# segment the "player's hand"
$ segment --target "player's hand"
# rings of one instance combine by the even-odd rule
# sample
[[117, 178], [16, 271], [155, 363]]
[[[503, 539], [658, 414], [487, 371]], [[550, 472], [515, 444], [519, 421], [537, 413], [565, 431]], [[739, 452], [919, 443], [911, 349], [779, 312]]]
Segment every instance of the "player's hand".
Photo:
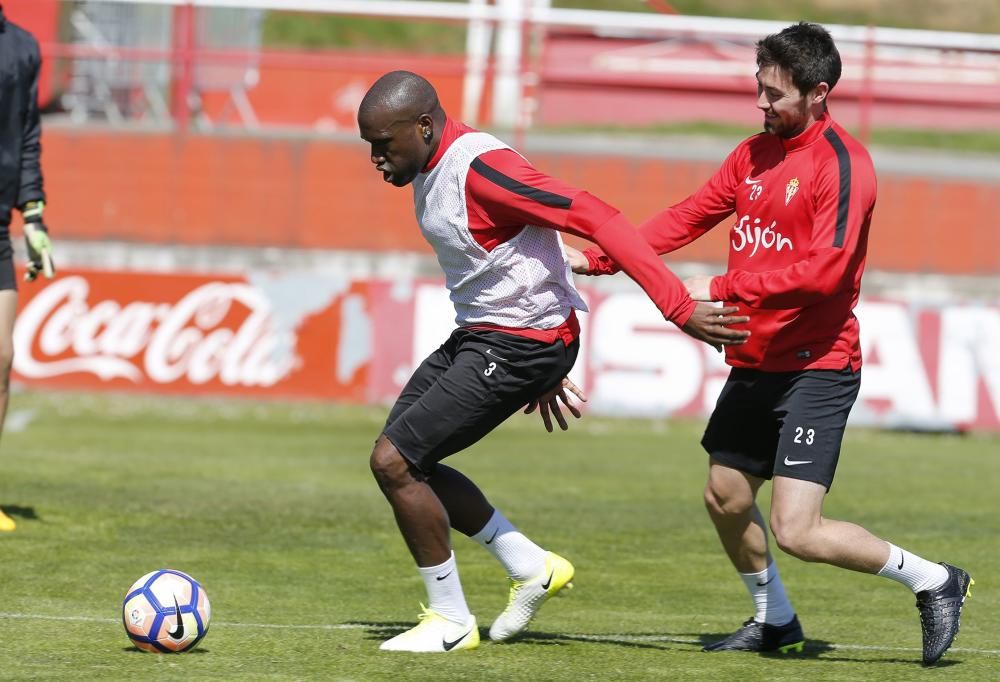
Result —
[[580, 251], [563, 243], [563, 250], [573, 272], [577, 274], [588, 274], [589, 270], [589, 262], [585, 255]]
[[702, 275], [687, 278], [683, 282], [691, 298], [696, 301], [712, 301], [710, 290], [711, 282], [714, 276], [706, 276]]
[[563, 378], [561, 382], [555, 387], [527, 405], [524, 414], [530, 414], [537, 408], [547, 432], [551, 433], [553, 429], [550, 413], [554, 415], [561, 430], [567, 431], [569, 427], [559, 405], [559, 400], [563, 403], [573, 416], [578, 419], [582, 416], [580, 411], [573, 403], [567, 391], [583, 402], [588, 400], [580, 388], [567, 378]]
[[685, 333], [694, 338], [707, 343], [720, 352], [725, 345], [739, 345], [745, 343], [750, 334], [749, 330], [732, 328], [732, 325], [744, 324], [750, 320], [749, 316], [738, 316], [734, 315], [739, 309], [735, 306], [720, 308], [707, 303], [698, 303], [694, 312], [682, 328]]
[[46, 228], [42, 222], [25, 222], [24, 230], [28, 259], [25, 275], [25, 280], [34, 281], [41, 272], [46, 278], [51, 279], [55, 273], [55, 268], [52, 256], [52, 244]]

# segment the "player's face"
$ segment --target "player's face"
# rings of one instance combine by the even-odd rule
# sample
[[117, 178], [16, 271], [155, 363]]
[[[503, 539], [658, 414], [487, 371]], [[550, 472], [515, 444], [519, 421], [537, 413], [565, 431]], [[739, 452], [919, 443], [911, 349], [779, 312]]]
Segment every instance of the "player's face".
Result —
[[772, 65], [763, 67], [757, 72], [758, 90], [757, 106], [764, 114], [764, 131], [785, 138], [791, 138], [801, 133], [813, 119], [809, 95], [803, 95], [794, 84], [790, 73], [778, 66]]
[[361, 137], [371, 145], [371, 160], [377, 170], [383, 174], [384, 181], [401, 188], [411, 183], [426, 164], [429, 157], [429, 145], [423, 134], [425, 126], [420, 120], [400, 120], [394, 115], [375, 112], [359, 113], [358, 119]]

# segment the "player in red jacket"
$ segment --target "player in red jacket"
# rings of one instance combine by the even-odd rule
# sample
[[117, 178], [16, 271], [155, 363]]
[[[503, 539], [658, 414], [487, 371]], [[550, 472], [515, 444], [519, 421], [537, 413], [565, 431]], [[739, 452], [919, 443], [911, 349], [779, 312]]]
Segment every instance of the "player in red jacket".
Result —
[[[839, 54], [829, 33], [817, 24], [799, 23], [757, 43], [758, 108], [764, 113], [764, 132], [741, 142], [707, 183], [688, 198], [652, 218], [639, 229], [658, 254], [671, 253], [733, 215], [728, 270], [723, 276], [689, 278], [685, 283], [694, 300], [726, 302], [750, 317], [748, 343], [726, 347], [726, 362], [733, 367], [701, 441], [711, 460], [704, 501], [724, 547], [754, 600], [757, 612], [736, 633], [705, 648], [709, 650], [786, 651], [802, 649], [803, 633], [768, 548], [766, 525], [754, 499], [765, 479], [774, 479], [769, 524], [779, 547], [795, 557], [890, 578], [908, 586], [916, 594], [923, 632], [923, 662], [929, 665], [940, 659], [958, 632], [961, 607], [973, 581], [966, 571], [944, 563], [932, 563], [877, 537], [856, 524], [824, 518], [821, 507], [834, 477], [848, 415], [859, 392], [861, 363], [858, 322], [852, 311], [857, 303], [876, 194], [875, 172], [868, 152], [829, 116], [826, 99], [842, 73]], [[613, 260], [596, 248], [581, 252], [566, 249], [576, 272], [603, 274], [616, 270]]]

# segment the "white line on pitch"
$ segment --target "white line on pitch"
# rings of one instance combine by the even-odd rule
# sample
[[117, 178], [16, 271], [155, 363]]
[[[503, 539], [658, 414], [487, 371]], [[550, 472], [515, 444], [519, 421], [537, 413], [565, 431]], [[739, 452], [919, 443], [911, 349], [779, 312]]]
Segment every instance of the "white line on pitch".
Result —
[[[213, 621], [216, 627], [230, 627], [287, 630], [353, 630], [380, 627], [372, 624], [354, 623], [330, 624], [283, 624], [223, 622]], [[564, 633], [566, 638], [588, 641], [661, 642], [696, 645], [701, 640], [652, 635], [604, 634], [586, 634]], [[70, 622], [86, 622], [119, 623], [121, 619], [84, 616], [61, 616], [0, 612], [0, 618]], [[824, 645], [837, 650], [920, 652], [921, 648], [846, 644], [835, 644]], [[992, 656], [1000, 655], [1000, 649], [986, 649], [954, 647], [948, 651], [956, 653], [966, 653]]]

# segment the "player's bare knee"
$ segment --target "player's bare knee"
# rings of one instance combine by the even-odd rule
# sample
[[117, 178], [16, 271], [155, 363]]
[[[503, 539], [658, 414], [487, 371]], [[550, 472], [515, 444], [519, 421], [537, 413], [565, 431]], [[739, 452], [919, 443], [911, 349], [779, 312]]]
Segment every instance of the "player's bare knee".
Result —
[[370, 468], [376, 480], [383, 490], [395, 487], [404, 482], [409, 476], [409, 464], [390, 441], [383, 437], [378, 440], [370, 456]]
[[800, 519], [783, 517], [779, 514], [772, 514], [770, 521], [770, 529], [777, 545], [782, 551], [803, 561], [816, 561], [819, 557], [817, 553], [818, 545], [814, 541], [813, 524], [804, 522]]
[[753, 506], [753, 496], [740, 491], [732, 490], [720, 485], [715, 485], [711, 479], [704, 489], [704, 503], [710, 515], [714, 518], [721, 518], [746, 514]]

